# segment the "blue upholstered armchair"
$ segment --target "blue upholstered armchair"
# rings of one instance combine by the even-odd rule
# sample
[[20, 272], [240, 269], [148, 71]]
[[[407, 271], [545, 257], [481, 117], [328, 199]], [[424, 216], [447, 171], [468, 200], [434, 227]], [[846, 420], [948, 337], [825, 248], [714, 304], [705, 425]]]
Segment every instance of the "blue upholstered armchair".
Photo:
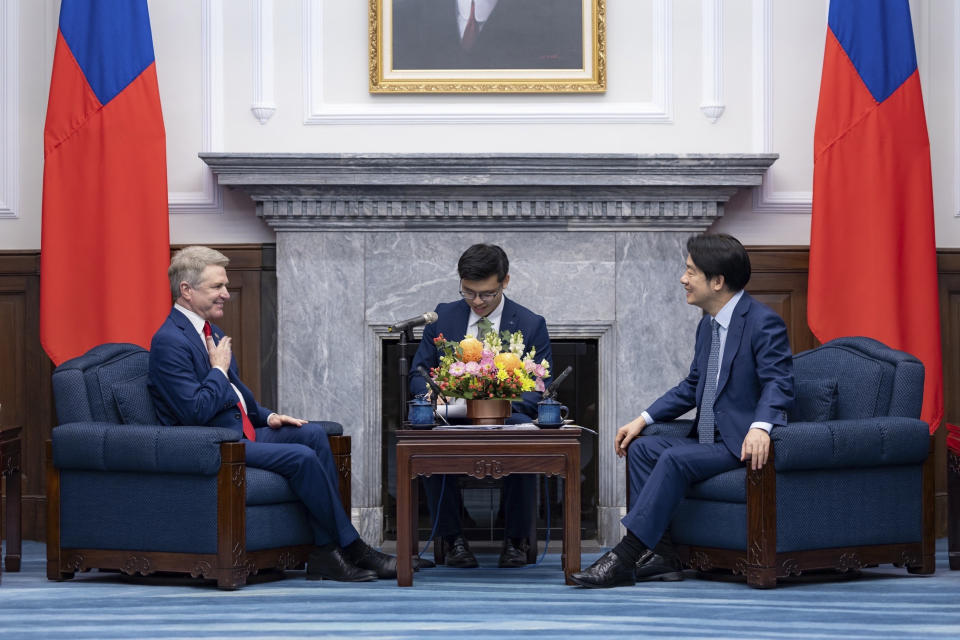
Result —
[[[59, 423], [48, 446], [48, 498], [48, 579], [69, 579], [75, 571], [93, 568], [122, 570], [126, 573], [181, 572], [216, 580], [220, 588], [237, 588], [245, 583], [248, 575], [270, 568], [293, 568], [303, 564], [312, 547], [313, 537], [306, 511], [282, 476], [261, 469], [245, 468], [244, 446], [236, 432], [224, 428], [162, 426], [157, 419], [147, 387], [148, 351], [132, 344], [104, 344], [55, 368], [53, 387]], [[330, 443], [341, 474], [341, 496], [349, 514], [350, 441], [337, 423], [327, 423]]]
[[[773, 464], [755, 472], [745, 466], [692, 485], [671, 522], [672, 538], [686, 564], [699, 570], [728, 569], [745, 576], [750, 587], [775, 587], [777, 579], [817, 569], [851, 570], [866, 565], [889, 563], [907, 567], [912, 574], [934, 572], [933, 469], [928, 425], [918, 419], [922, 403], [924, 370], [920, 360], [866, 337], [840, 338], [794, 356], [796, 406], [787, 425], [772, 430]], [[690, 420], [650, 425], [642, 434], [688, 435], [692, 427]]]

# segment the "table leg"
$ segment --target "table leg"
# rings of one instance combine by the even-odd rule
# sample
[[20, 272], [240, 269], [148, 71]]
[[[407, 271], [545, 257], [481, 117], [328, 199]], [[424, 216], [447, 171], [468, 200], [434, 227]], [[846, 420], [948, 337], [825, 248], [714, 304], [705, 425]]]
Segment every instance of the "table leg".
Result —
[[410, 476], [410, 454], [401, 446], [397, 446], [397, 453], [397, 582], [398, 586], [412, 586], [413, 580], [412, 558], [411, 551], [414, 541], [411, 506], [412, 488], [413, 482]]
[[566, 475], [564, 486], [564, 531], [562, 563], [567, 584], [576, 584], [568, 577], [573, 573], [580, 572], [581, 556], [580, 525], [580, 488], [579, 475], [580, 471], [579, 456], [579, 444], [572, 454], [567, 456]]

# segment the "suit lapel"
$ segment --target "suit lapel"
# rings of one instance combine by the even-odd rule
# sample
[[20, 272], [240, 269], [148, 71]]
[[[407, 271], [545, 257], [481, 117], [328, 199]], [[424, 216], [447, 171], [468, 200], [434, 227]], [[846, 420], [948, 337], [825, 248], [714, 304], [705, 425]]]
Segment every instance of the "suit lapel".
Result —
[[[509, 299], [505, 299], [503, 311], [501, 315], [500, 332], [505, 331], [514, 332], [518, 330], [517, 305]], [[525, 340], [531, 337], [525, 336]]]
[[172, 308], [169, 318], [175, 326], [179, 328], [188, 342], [202, 361], [206, 361], [209, 366], [209, 357], [205, 346], [199, 335], [188, 318], [182, 312]]
[[745, 316], [751, 303], [749, 295], [744, 293], [741, 299], [735, 307], [727, 333], [721, 365], [717, 391], [718, 396], [722, 391], [730, 376], [732, 362], [739, 349], [745, 326]]
[[467, 324], [469, 320], [470, 306], [462, 299], [456, 303], [452, 312], [448, 314], [440, 328], [447, 340], [454, 341], [461, 341], [466, 335]]

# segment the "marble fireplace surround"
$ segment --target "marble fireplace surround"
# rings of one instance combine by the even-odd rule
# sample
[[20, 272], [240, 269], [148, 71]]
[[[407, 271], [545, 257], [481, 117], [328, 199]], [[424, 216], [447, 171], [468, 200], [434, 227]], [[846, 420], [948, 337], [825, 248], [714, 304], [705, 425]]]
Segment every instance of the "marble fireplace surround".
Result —
[[686, 305], [679, 283], [688, 235], [702, 231], [722, 215], [725, 202], [740, 189], [758, 186], [777, 154], [670, 155], [518, 154], [277, 154], [201, 153], [222, 185], [241, 190], [254, 200], [257, 212], [277, 233], [278, 341], [278, 409], [288, 414], [338, 420], [353, 437], [352, 518], [366, 541], [382, 541], [381, 398], [382, 339], [389, 324], [424, 312], [457, 297], [456, 260], [465, 247], [479, 241], [502, 245], [511, 259], [509, 297], [545, 316], [552, 337], [598, 339], [600, 403], [599, 430], [599, 542], [607, 546], [619, 540], [625, 504], [624, 464], [613, 452], [614, 432], [687, 373], [699, 311]]

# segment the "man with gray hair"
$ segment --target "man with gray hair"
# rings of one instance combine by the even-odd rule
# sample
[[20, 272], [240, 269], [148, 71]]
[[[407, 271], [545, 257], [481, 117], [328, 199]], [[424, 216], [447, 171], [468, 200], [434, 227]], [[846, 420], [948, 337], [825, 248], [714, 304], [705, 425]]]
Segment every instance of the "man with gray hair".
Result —
[[262, 408], [240, 379], [229, 336], [212, 322], [222, 318], [224, 305], [230, 297], [226, 269], [229, 260], [223, 254], [207, 247], [189, 246], [174, 254], [168, 272], [175, 306], [151, 341], [148, 383], [160, 420], [166, 425], [206, 425], [234, 429], [245, 438], [246, 462], [249, 467], [268, 469], [285, 477], [308, 511], [317, 549], [309, 556], [308, 577], [357, 582], [396, 577], [396, 559], [369, 547], [360, 537], [340, 503], [337, 471], [323, 426]]

